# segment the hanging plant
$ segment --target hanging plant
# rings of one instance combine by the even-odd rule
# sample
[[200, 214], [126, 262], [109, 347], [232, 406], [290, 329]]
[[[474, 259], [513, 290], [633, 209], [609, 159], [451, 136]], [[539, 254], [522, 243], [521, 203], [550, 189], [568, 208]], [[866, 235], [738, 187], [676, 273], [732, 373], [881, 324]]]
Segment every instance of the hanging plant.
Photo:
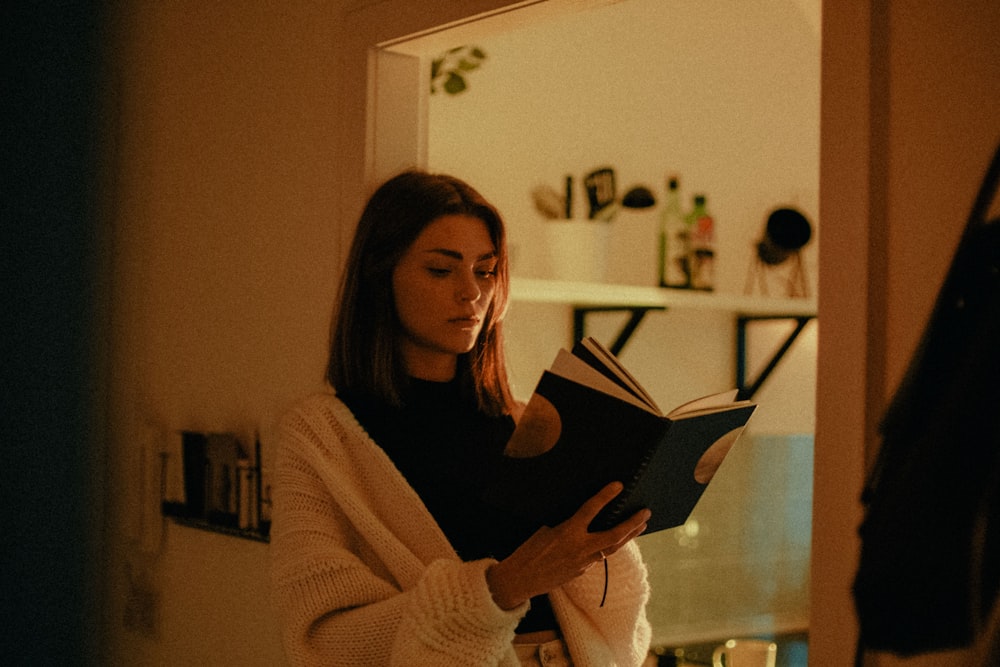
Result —
[[478, 69], [487, 56], [480, 47], [463, 45], [450, 49], [432, 61], [431, 70], [431, 93], [435, 94], [442, 89], [446, 94], [453, 95], [459, 94], [467, 89], [466, 75], [471, 72]]

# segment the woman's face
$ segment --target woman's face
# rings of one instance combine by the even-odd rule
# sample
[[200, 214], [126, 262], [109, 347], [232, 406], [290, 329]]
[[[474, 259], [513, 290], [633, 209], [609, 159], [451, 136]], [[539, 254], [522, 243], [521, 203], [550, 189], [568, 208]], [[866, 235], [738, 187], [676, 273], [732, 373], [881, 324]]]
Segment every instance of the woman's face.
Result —
[[409, 373], [418, 378], [443, 381], [452, 379], [455, 372], [457, 356], [471, 350], [479, 334], [495, 293], [497, 254], [485, 222], [469, 215], [445, 215], [431, 222], [417, 237], [398, 262], [392, 276], [396, 310], [402, 326], [401, 351]]

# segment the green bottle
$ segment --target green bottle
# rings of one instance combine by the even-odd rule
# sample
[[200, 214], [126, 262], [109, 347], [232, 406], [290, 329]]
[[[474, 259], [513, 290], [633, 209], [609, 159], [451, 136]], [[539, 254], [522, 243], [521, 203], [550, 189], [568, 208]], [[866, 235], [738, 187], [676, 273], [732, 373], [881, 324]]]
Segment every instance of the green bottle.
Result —
[[667, 187], [663, 205], [660, 214], [659, 239], [659, 285], [663, 287], [686, 288], [690, 286], [690, 277], [688, 268], [689, 240], [688, 229], [681, 208], [677, 175], [671, 175], [667, 181]]

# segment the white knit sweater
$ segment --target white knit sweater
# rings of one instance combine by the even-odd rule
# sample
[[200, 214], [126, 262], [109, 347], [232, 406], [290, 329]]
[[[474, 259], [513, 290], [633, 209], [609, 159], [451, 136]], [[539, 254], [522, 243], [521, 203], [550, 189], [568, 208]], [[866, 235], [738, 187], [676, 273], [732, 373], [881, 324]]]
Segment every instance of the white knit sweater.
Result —
[[[382, 450], [368, 436], [345, 405], [332, 394], [317, 394], [305, 400], [283, 418], [274, 481], [271, 537], [272, 579], [275, 603], [281, 617], [285, 650], [292, 664], [374, 667], [379, 665], [513, 667], [519, 664], [511, 646], [515, 628], [529, 604], [507, 612], [495, 605], [484, 575], [492, 560], [462, 562], [422, 502]], [[606, 604], [599, 606], [604, 587], [604, 568], [596, 567], [549, 595], [576, 667], [640, 666], [646, 655], [651, 632], [644, 612], [649, 592], [645, 567], [634, 543], [608, 558], [610, 580]]]

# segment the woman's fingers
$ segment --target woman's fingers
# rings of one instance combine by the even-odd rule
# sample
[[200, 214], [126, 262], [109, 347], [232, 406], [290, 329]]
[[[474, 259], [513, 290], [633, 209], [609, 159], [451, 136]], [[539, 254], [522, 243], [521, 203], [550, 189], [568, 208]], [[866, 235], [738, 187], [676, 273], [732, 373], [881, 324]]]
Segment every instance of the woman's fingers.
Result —
[[619, 482], [608, 485], [583, 504], [573, 517], [553, 528], [542, 527], [509, 556], [490, 568], [488, 579], [495, 600], [504, 608], [512, 608], [532, 596], [552, 589], [578, 576], [617, 551], [626, 543], [644, 531], [651, 512], [643, 509], [609, 530], [592, 533], [588, 531], [589, 524], [605, 505], [617, 496], [623, 488]]
[[611, 540], [618, 534], [620, 530], [626, 530], [625, 535], [609, 547], [602, 549], [604, 556], [608, 556], [617, 551], [631, 540], [641, 535], [647, 529], [647, 522], [652, 513], [644, 509], [634, 515], [630, 519], [611, 530], [605, 532]]
[[605, 556], [615, 552], [631, 540], [642, 534], [646, 529], [648, 520], [652, 514], [646, 508], [636, 513], [631, 517], [613, 528], [598, 534], [605, 538], [611, 544], [603, 549]]
[[[644, 532], [650, 515], [649, 510], [643, 509], [608, 530], [595, 533], [587, 533], [587, 552], [597, 554], [599, 559], [613, 553], [626, 543]], [[577, 530], [582, 526], [584, 531], [605, 506], [621, 493], [623, 486], [620, 482], [612, 482], [586, 501], [568, 522], [565, 527], [571, 530]]]
[[596, 494], [586, 501], [577, 511], [571, 519], [571, 521], [579, 521], [588, 526], [606, 505], [619, 495], [624, 488], [622, 483], [617, 481], [609, 484], [604, 487]]

